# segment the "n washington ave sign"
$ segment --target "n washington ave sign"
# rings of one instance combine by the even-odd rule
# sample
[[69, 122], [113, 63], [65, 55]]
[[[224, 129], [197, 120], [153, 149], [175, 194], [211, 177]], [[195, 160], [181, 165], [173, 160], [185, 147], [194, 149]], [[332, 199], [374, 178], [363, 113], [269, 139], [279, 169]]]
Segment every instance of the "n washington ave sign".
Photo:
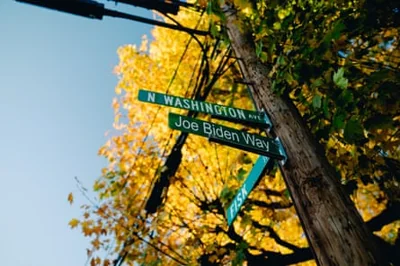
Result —
[[263, 113], [225, 106], [207, 102], [193, 100], [191, 99], [168, 95], [150, 91], [144, 90], [139, 90], [138, 99], [141, 101], [151, 103], [178, 108], [204, 113], [210, 114], [216, 117], [232, 121], [239, 121], [261, 125], [270, 126], [269, 120], [264, 113]]
[[284, 159], [285, 156], [280, 152], [280, 144], [273, 139], [235, 129], [209, 122], [188, 117], [172, 113], [169, 114], [168, 124], [170, 128], [210, 138], [212, 140], [220, 143], [229, 146], [271, 157], [279, 160]]
[[[168, 114], [168, 124], [170, 128], [205, 137], [214, 142], [255, 153], [260, 154], [248, 177], [244, 182], [226, 211], [228, 225], [231, 225], [240, 210], [242, 205], [257, 182], [266, 169], [273, 167], [273, 162], [270, 158], [286, 161], [287, 156], [278, 138], [276, 140], [255, 134], [250, 133], [210, 122], [172, 113]], [[238, 121], [242, 123], [250, 123], [271, 127], [271, 124], [267, 116], [263, 113], [251, 111], [205, 102], [143, 90], [139, 90], [139, 100], [145, 102], [163, 105], [198, 112], [210, 114], [214, 117], [231, 121]]]

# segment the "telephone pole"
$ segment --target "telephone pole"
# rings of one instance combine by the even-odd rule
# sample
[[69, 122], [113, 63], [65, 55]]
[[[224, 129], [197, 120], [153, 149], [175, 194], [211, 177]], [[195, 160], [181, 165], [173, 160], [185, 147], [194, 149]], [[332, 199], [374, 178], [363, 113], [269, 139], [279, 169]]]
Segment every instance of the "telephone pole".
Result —
[[244, 79], [250, 84], [249, 88], [258, 109], [265, 110], [274, 125], [272, 134], [279, 136], [288, 155], [288, 160], [286, 164], [279, 167], [282, 173], [311, 248], [318, 265], [383, 265], [380, 255], [372, 238], [372, 234], [362, 220], [349, 196], [343, 190], [339, 180], [335, 175], [334, 169], [330, 165], [323, 150], [312, 135], [295, 106], [290, 100], [277, 95], [272, 90], [271, 81], [268, 77], [270, 69], [261, 62], [256, 55], [255, 46], [250, 34], [243, 32], [243, 27], [239, 29], [240, 22], [233, 7], [223, 7], [226, 18], [226, 26], [231, 45], [239, 63]]

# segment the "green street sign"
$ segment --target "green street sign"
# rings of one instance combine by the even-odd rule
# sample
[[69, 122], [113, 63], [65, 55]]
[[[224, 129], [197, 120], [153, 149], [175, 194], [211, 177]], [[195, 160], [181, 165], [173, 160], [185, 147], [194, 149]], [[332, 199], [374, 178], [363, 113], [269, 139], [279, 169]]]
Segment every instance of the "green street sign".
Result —
[[285, 158], [284, 154], [281, 153], [280, 149], [280, 145], [276, 140], [258, 135], [220, 125], [213, 123], [188, 117], [173, 113], [169, 113], [168, 124], [170, 128], [210, 138], [212, 140], [223, 144], [229, 146], [266, 156], [281, 160]]
[[271, 124], [267, 116], [262, 112], [258, 112], [235, 108], [207, 102], [193, 100], [191, 99], [168, 95], [150, 91], [144, 90], [139, 90], [138, 99], [143, 102], [158, 104], [166, 106], [194, 111], [202, 113], [210, 114], [216, 118], [223, 119], [234, 122], [239, 122], [249, 124], [256, 124], [262, 126], [271, 127]]
[[226, 211], [226, 215], [229, 227], [236, 217], [241, 207], [251, 191], [255, 185], [266, 169], [273, 167], [273, 162], [267, 157], [263, 156], [259, 156], [257, 160], [247, 178], [243, 184], [239, 189], [235, 197], [230, 205]]

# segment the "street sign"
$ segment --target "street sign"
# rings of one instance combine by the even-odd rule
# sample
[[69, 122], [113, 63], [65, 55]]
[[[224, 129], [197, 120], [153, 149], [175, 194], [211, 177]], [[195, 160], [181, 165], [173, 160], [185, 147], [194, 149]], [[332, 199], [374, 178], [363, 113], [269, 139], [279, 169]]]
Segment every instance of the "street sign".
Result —
[[256, 183], [264, 172], [268, 163], [270, 168], [273, 166], [273, 162], [267, 157], [263, 156], [259, 156], [256, 162], [244, 183], [243, 184], [238, 191], [235, 197], [231, 203], [226, 211], [226, 215], [229, 227], [236, 217], [241, 207]]
[[284, 155], [280, 151], [280, 145], [276, 140], [258, 135], [235, 129], [209, 122], [188, 117], [172, 113], [169, 113], [169, 118], [168, 123], [170, 128], [210, 138], [210, 140], [229, 146], [277, 159], [281, 160], [284, 159]]
[[208, 102], [198, 101], [186, 98], [153, 92], [145, 90], [139, 90], [138, 99], [143, 102], [158, 104], [166, 106], [194, 111], [202, 113], [206, 113], [219, 118], [234, 122], [239, 122], [249, 124], [253, 123], [260, 126], [271, 127], [271, 123], [265, 113], [252, 111], [220, 105]]

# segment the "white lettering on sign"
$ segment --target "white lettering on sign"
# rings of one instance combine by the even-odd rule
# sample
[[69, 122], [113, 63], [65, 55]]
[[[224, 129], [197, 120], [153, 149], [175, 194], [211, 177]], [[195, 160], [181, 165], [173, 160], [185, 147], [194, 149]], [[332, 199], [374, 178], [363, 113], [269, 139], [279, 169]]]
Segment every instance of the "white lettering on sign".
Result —
[[251, 135], [247, 133], [243, 132], [242, 133], [243, 139], [245, 140], [246, 144], [250, 144], [259, 148], [264, 149], [265, 147], [266, 151], [269, 151], [269, 142], [263, 141], [265, 140], [258, 139], [255, 135]]
[[211, 114], [215, 113], [213, 111], [212, 105], [209, 103], [203, 103], [205, 104], [206, 112], [213, 113]]
[[238, 142], [240, 142], [239, 136], [236, 132], [232, 132], [223, 128], [219, 126], [215, 126], [214, 124], [206, 123], [208, 122], [203, 122], [203, 129], [206, 135], [207, 134], [209, 136], [216, 136], [220, 138], [224, 138]]
[[214, 106], [214, 109], [216, 110], [214, 110], [217, 115], [222, 115], [221, 108], [218, 106]]
[[190, 104], [189, 99], [183, 99], [183, 104], [186, 109], [190, 109]]
[[203, 102], [200, 102], [200, 107], [202, 112], [204, 112]]
[[178, 107], [182, 108], [183, 107], [181, 102], [179, 98], [177, 98], [176, 97], [175, 106]]
[[199, 106], [198, 107], [198, 102], [194, 101], [192, 101], [191, 104], [191, 108], [197, 110], [198, 110]]
[[166, 95], [164, 95], [164, 97], [165, 103], [172, 106], [173, 104], [173, 100], [174, 98], [170, 96]]
[[[253, 119], [262, 119], [258, 116], [249, 114], [247, 118], [244, 112], [244, 110], [228, 107], [211, 104], [211, 103], [195, 101], [190, 99], [183, 99], [172, 96], [167, 95], [163, 95], [165, 104], [169, 106], [179, 107], [180, 108], [191, 109], [195, 111], [202, 112], [207, 112], [211, 114], [222, 115], [229, 116], [233, 118], [237, 118], [245, 120], [248, 118]], [[149, 92], [147, 97], [147, 101], [155, 103], [155, 93]]]
[[182, 119], [182, 116], [179, 116], [178, 121], [174, 123], [176, 127], [183, 127], [185, 129], [189, 130], [198, 131], [199, 129], [199, 124], [198, 126], [197, 122], [191, 122], [187, 120]]
[[239, 191], [230, 207], [230, 213], [232, 218], [237, 212], [242, 205], [244, 201], [247, 197], [248, 196], [248, 192], [246, 188], [246, 183], [244, 183], [242, 187]]
[[262, 120], [262, 117], [261, 116], [253, 115], [249, 114], [249, 119], [255, 119]]
[[233, 139], [232, 138], [231, 132], [226, 130], [225, 132], [224, 130], [224, 137], [229, 140]]
[[241, 110], [237, 109], [237, 112], [240, 118], [246, 120], [247, 119], [243, 111], [244, 110]]
[[218, 108], [219, 112], [218, 114], [222, 114], [223, 113], [226, 117], [228, 115], [226, 109], [226, 107], [224, 106], [216, 106], [216, 111]]
[[235, 118], [237, 117], [237, 114], [236, 114], [234, 109], [230, 108], [228, 108], [228, 111], [230, 115], [231, 116]]
[[148, 99], [147, 100], [151, 102], [155, 102], [155, 93], [148, 93]]

